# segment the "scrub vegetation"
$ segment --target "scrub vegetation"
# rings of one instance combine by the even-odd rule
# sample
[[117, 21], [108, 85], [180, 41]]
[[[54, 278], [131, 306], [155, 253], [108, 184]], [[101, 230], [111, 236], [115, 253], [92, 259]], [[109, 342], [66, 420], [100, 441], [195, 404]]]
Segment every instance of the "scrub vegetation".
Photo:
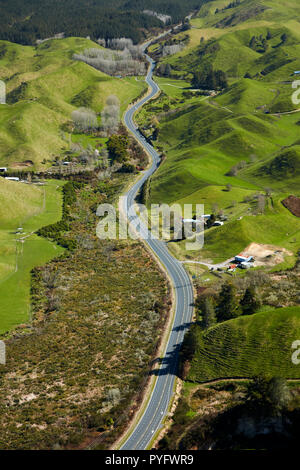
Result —
[[147, 378], [149, 363], [156, 351], [162, 330], [167, 319], [170, 301], [167, 282], [154, 261], [139, 242], [98, 240], [95, 230], [98, 221], [95, 211], [100, 202], [113, 202], [126, 185], [129, 177], [116, 172], [111, 178], [100, 181], [94, 176], [84, 183], [70, 181], [66, 183], [64, 194], [63, 221], [54, 225], [51, 232], [43, 233], [52, 239], [63, 238], [70, 243], [64, 254], [47, 264], [32, 271], [31, 295], [32, 305], [32, 321], [22, 325], [6, 335], [7, 364], [0, 369], [1, 390], [0, 403], [1, 424], [0, 443], [2, 449], [42, 449], [83, 448], [96, 438], [103, 436], [100, 446], [107, 446], [123, 429], [131, 415]]

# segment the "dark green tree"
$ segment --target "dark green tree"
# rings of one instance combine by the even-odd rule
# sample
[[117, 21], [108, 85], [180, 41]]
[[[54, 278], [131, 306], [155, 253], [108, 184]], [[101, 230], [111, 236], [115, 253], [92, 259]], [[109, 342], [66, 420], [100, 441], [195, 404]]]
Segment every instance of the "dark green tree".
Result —
[[249, 315], [253, 314], [259, 309], [260, 305], [260, 303], [257, 297], [254, 287], [248, 287], [246, 290], [244, 295], [240, 303], [242, 310], [243, 315]]
[[195, 88], [206, 89], [210, 90], [221, 89], [227, 88], [228, 84], [226, 74], [221, 70], [214, 71], [211, 67], [203, 68], [203, 70], [196, 72], [192, 80], [192, 86]]
[[108, 141], [107, 143], [107, 147], [111, 159], [120, 163], [123, 163], [127, 161], [129, 156], [128, 153], [128, 149], [129, 141], [127, 136], [125, 135], [112, 135]]
[[228, 320], [235, 318], [240, 315], [241, 311], [240, 307], [236, 293], [236, 289], [234, 285], [229, 281], [223, 284], [222, 289], [220, 293], [219, 298], [217, 317], [220, 322]]
[[217, 87], [218, 88], [224, 89], [228, 87], [227, 77], [225, 73], [221, 70], [217, 70], [215, 73], [214, 71], [215, 79]]
[[287, 35], [285, 32], [283, 35], [282, 33], [281, 39], [282, 43], [285, 43], [287, 40]]
[[262, 41], [262, 48], [263, 52], [266, 52], [268, 50], [269, 46], [269, 45], [266, 39], [264, 38]]
[[254, 50], [256, 49], [256, 38], [257, 37], [253, 36], [250, 41], [249, 47]]
[[201, 310], [202, 320], [201, 324], [203, 328], [207, 329], [216, 324], [216, 318], [214, 306], [212, 300], [208, 297], [206, 297], [201, 306]]
[[168, 62], [165, 67], [164, 75], [167, 77], [170, 77], [172, 72], [172, 69], [170, 64]]
[[185, 335], [180, 353], [181, 359], [183, 361], [189, 360], [188, 361], [192, 360], [196, 350], [197, 344], [196, 330], [197, 326], [195, 323]]
[[270, 378], [263, 375], [258, 375], [253, 378], [253, 381], [250, 382], [247, 388], [246, 397], [250, 405], [261, 408], [265, 410], [279, 411], [286, 407], [290, 399], [290, 393], [286, 381], [282, 378], [278, 377], [274, 377]]
[[190, 29], [191, 29], [191, 25], [189, 21], [190, 20], [185, 20], [185, 21], [182, 27], [182, 31], [186, 31]]
[[206, 223], [207, 227], [208, 228], [212, 227], [216, 220], [216, 216], [213, 212], [210, 217], [207, 221]]

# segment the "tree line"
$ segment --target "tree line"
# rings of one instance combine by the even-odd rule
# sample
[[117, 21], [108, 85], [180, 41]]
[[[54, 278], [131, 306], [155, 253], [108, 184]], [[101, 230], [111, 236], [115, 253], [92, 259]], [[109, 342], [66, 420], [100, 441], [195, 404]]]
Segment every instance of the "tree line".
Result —
[[225, 72], [221, 70], [215, 70], [211, 67], [207, 69], [197, 72], [195, 72], [192, 81], [192, 87], [207, 90], [220, 90], [224, 89], [228, 87], [227, 77]]
[[241, 315], [251, 315], [257, 312], [261, 306], [260, 300], [254, 287], [250, 286], [247, 288], [242, 296], [238, 296], [235, 285], [229, 281], [224, 283], [218, 296], [217, 297], [207, 296], [200, 297], [197, 302], [197, 304], [201, 318], [201, 326], [205, 329], [209, 328], [218, 322], [226, 321], [237, 317]]
[[141, 50], [138, 46], [132, 46], [129, 48], [125, 48], [121, 50], [100, 49], [94, 48], [86, 49], [82, 54], [74, 54], [73, 59], [84, 62], [102, 72], [112, 76], [144, 75], [146, 71], [146, 67]]
[[[144, 39], [147, 31], [151, 31], [151, 29], [164, 27], [166, 18], [173, 24], [178, 23], [191, 11], [201, 6], [206, 0], [164, 0], [113, 0], [109, 2], [102, 0], [95, 2], [91, 0], [29, 0], [25, 2], [21, 0], [0, 0], [0, 14], [1, 20], [0, 39], [27, 45], [34, 45], [36, 41], [55, 36], [59, 33], [63, 33], [67, 36], [89, 37], [93, 40], [100, 38], [108, 39], [118, 37], [130, 37], [135, 44]], [[149, 14], [149, 10], [155, 14]]]

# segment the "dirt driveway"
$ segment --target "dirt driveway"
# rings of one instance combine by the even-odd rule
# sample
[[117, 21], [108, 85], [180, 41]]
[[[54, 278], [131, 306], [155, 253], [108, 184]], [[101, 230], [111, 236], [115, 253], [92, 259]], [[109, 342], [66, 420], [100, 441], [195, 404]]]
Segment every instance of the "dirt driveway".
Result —
[[255, 243], [251, 243], [248, 247], [245, 248], [242, 253], [246, 257], [251, 256], [255, 259], [254, 266], [274, 266], [278, 264], [283, 262], [286, 255], [289, 256], [293, 255], [293, 253], [283, 248], [270, 245], [259, 244]]

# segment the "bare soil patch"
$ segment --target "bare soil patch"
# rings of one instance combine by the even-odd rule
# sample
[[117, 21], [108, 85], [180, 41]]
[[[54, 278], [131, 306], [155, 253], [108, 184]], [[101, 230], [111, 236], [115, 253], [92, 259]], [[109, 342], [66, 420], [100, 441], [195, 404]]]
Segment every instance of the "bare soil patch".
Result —
[[251, 256], [255, 259], [254, 266], [274, 266], [278, 264], [283, 262], [285, 256], [291, 256], [294, 254], [284, 248], [272, 245], [268, 245], [252, 243], [243, 251], [243, 256]]
[[14, 162], [9, 166], [12, 168], [24, 168], [33, 166], [33, 161], [29, 160], [27, 160], [23, 162]]
[[283, 206], [287, 208], [291, 213], [297, 217], [300, 217], [300, 198], [293, 195], [291, 195], [282, 201]]

